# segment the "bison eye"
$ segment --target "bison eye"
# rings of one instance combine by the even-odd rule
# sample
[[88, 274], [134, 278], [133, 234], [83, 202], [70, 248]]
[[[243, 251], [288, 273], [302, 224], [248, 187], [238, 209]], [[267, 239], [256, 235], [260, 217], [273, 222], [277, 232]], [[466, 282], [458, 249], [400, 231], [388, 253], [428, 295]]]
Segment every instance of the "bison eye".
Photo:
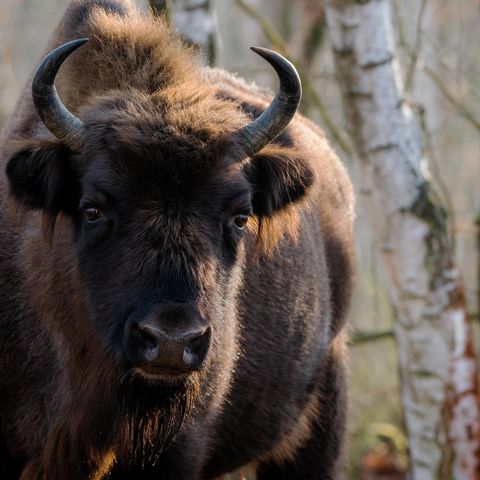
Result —
[[242, 214], [234, 217], [234, 224], [238, 229], [243, 230], [245, 226], [248, 221], [248, 215], [244, 214]]
[[94, 207], [89, 207], [84, 209], [84, 215], [87, 223], [90, 224], [94, 224], [96, 223], [103, 218], [103, 216], [102, 212], [98, 209]]

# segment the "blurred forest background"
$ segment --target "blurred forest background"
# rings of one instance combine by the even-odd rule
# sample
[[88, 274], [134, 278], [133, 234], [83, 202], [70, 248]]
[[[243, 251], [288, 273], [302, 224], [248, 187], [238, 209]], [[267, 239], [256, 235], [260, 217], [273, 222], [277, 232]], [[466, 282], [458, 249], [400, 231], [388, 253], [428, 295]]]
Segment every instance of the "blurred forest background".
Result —
[[[394, 314], [386, 287], [385, 272], [378, 255], [382, 245], [370, 224], [365, 204], [370, 192], [354, 160], [354, 149], [347, 130], [322, 0], [210, 0], [210, 9], [214, 16], [214, 64], [262, 85], [276, 88], [275, 78], [270, 67], [248, 50], [253, 45], [272, 47], [287, 54], [302, 73], [304, 88], [303, 112], [323, 126], [330, 140], [350, 171], [356, 191], [358, 204], [356, 228], [358, 271], [355, 293], [350, 319], [351, 335], [350, 409], [348, 452], [348, 479], [406, 479], [408, 453], [401, 397], [398, 356], [394, 335]], [[464, 277], [469, 316], [477, 329], [479, 305], [480, 243], [480, 2], [476, 0], [390, 0], [389, 4], [396, 50], [399, 57], [404, 88], [403, 97], [416, 115], [423, 137], [424, 151], [429, 160], [429, 174], [448, 212], [448, 227], [456, 261]], [[13, 110], [20, 91], [40, 58], [48, 38], [63, 12], [69, 0], [0, 0], [0, 128]], [[475, 351], [480, 352], [479, 335]]]

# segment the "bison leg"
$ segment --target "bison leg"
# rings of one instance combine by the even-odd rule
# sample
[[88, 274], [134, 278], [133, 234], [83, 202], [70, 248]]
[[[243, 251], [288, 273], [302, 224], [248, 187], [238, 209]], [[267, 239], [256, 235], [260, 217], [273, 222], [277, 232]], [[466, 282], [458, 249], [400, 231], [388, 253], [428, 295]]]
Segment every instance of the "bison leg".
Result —
[[342, 458], [342, 447], [345, 429], [346, 406], [345, 369], [343, 355], [338, 356], [333, 352], [329, 360], [317, 398], [319, 407], [316, 416], [310, 423], [310, 427], [305, 442], [290, 455], [284, 458], [279, 455], [274, 455], [268, 460], [258, 466], [257, 473], [257, 480], [318, 480], [337, 480], [340, 475], [340, 466]]

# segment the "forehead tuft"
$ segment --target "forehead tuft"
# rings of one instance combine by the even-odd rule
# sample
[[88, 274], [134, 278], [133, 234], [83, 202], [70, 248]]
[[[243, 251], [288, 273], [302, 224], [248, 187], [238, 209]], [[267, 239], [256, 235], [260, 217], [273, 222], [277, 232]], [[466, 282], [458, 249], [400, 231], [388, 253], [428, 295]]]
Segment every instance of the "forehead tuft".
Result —
[[134, 91], [100, 98], [85, 113], [89, 140], [86, 149], [87, 164], [95, 163], [95, 169], [102, 168], [96, 174], [122, 180], [160, 184], [173, 188], [186, 188], [222, 173], [226, 166], [239, 160], [245, 155], [234, 142], [232, 134], [245, 124], [245, 119], [232, 102], [218, 99], [210, 88], [164, 89], [153, 96]]

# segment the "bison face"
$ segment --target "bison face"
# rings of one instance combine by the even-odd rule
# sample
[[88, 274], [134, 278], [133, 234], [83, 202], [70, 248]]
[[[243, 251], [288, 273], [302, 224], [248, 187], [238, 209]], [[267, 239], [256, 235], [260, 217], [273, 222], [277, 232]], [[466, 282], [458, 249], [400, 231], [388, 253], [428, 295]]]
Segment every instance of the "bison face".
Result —
[[252, 197], [251, 186], [240, 166], [217, 145], [202, 146], [197, 136], [186, 135], [160, 125], [144, 137], [146, 125], [136, 132], [145, 141], [132, 145], [121, 140], [125, 128], [110, 123], [108, 129], [98, 125], [92, 129], [92, 149], [86, 148], [78, 162], [84, 166], [80, 181], [78, 209], [73, 216], [76, 234], [79, 265], [89, 299], [91, 316], [106, 348], [113, 352], [119, 364], [150, 380], [180, 378], [194, 371], [206, 369], [215, 353], [209, 355], [212, 345], [224, 344], [234, 327], [235, 296], [240, 279], [244, 250], [245, 226], [252, 212]]
[[121, 368], [151, 381], [178, 381], [195, 371], [207, 370], [210, 363], [212, 346], [228, 342], [234, 328], [235, 295], [241, 274], [246, 223], [252, 213], [251, 187], [240, 167], [214, 144], [205, 149], [194, 136], [177, 134], [170, 128], [161, 135], [163, 126], [157, 126], [153, 135], [148, 134], [133, 147], [122, 140], [124, 124], [115, 128], [111, 122], [108, 128], [98, 124], [91, 126], [91, 143], [79, 154], [68, 153], [61, 146], [46, 153], [45, 149], [19, 153], [11, 159], [8, 169], [12, 190], [17, 199], [29, 206], [68, 214], [73, 228], [78, 266], [90, 316], [88, 320], [104, 348]]
[[89, 314], [80, 320], [87, 323], [104, 350], [120, 369], [122, 377], [127, 372], [153, 382], [175, 382], [199, 371], [205, 373], [236, 357], [236, 301], [246, 249], [255, 243], [254, 235], [244, 229], [252, 215], [260, 226], [302, 197], [313, 180], [313, 173], [308, 163], [299, 156], [294, 148], [264, 147], [284, 129], [294, 114], [301, 96], [300, 82], [293, 66], [279, 55], [264, 49], [254, 49], [276, 69], [280, 79], [280, 92], [269, 107], [254, 121], [249, 123], [233, 102], [221, 98], [211, 86], [201, 84], [196, 80], [149, 93], [133, 89], [91, 99], [81, 112], [81, 120], [68, 111], [59, 99], [53, 86], [56, 73], [64, 59], [86, 40], [75, 40], [55, 49], [42, 62], [33, 81], [33, 98], [40, 118], [60, 142], [39, 142], [16, 151], [8, 163], [7, 172], [14, 198], [28, 208], [41, 209], [52, 219], [61, 212], [71, 220], [81, 288]]
[[[151, 380], [171, 380], [205, 368], [209, 362], [211, 345], [229, 334], [224, 322], [233, 317], [235, 294], [239, 280], [244, 247], [245, 224], [252, 212], [250, 186], [238, 167], [234, 165], [216, 173], [205, 165], [212, 160], [192, 151], [181, 153], [180, 145], [172, 145], [170, 150], [134, 151], [116, 143], [110, 148], [78, 155], [69, 154], [60, 146], [56, 151], [32, 150], [20, 152], [9, 161], [8, 172], [13, 194], [25, 205], [56, 213], [60, 211], [69, 215], [73, 229], [82, 288], [88, 301], [89, 321], [106, 351], [113, 356], [119, 366]], [[173, 174], [173, 164], [193, 161], [192, 175]], [[194, 172], [195, 161], [203, 162], [209, 175], [200, 168]], [[79, 169], [71, 167], [73, 161], [83, 166]]]
[[252, 252], [256, 235], [248, 227], [252, 217], [268, 219], [303, 195], [313, 176], [307, 164], [285, 154], [258, 154], [251, 162], [227, 132], [212, 139], [211, 129], [193, 131], [187, 126], [174, 126], [176, 117], [146, 115], [145, 101], [136, 110], [131, 97], [126, 103], [110, 100], [86, 113], [89, 140], [79, 153], [73, 153], [59, 144], [46, 144], [17, 151], [10, 160], [7, 169], [13, 195], [25, 206], [43, 210], [51, 215], [61, 212], [71, 218], [80, 275], [89, 313], [88, 322], [105, 350], [120, 368], [119, 376], [127, 372], [152, 382], [180, 382], [194, 372], [207, 373], [211, 367], [221, 369], [226, 357], [235, 358], [236, 303], [246, 248]]
[[13, 195], [17, 201], [29, 208], [40, 209], [51, 215], [61, 212], [70, 218], [81, 280], [90, 315], [86, 320], [103, 346], [105, 352], [112, 357], [123, 375], [128, 372], [150, 382], [180, 382], [194, 372], [222, 368], [226, 358], [235, 359], [236, 317], [236, 299], [241, 283], [245, 252], [253, 253], [256, 230], [248, 227], [278, 214], [304, 195], [314, 176], [307, 163], [277, 147], [248, 159], [227, 134], [210, 141], [208, 131], [193, 132], [172, 126], [168, 118], [158, 122], [132, 117], [115, 109], [106, 111], [103, 107], [90, 113], [89, 140], [80, 153], [73, 153], [59, 144], [46, 144], [17, 151], [10, 160], [7, 169]]

